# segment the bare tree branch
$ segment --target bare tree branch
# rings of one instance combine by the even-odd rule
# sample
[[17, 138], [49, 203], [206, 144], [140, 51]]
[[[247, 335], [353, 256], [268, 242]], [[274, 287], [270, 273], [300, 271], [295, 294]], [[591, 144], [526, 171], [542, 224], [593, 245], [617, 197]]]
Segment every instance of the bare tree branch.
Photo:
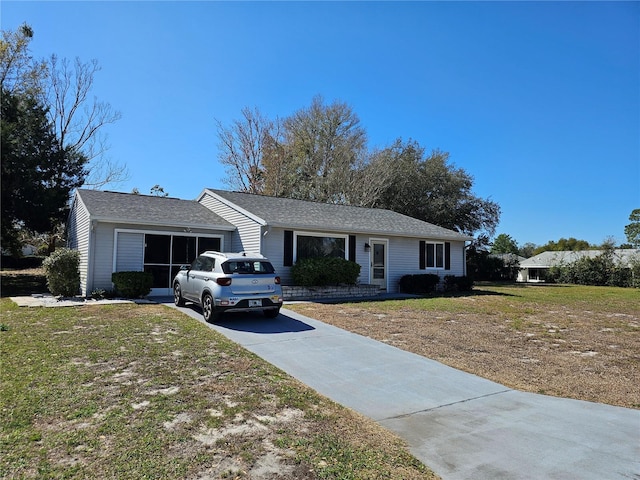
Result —
[[233, 121], [232, 126], [227, 128], [218, 120], [216, 121], [219, 151], [218, 158], [221, 164], [225, 166], [228, 176], [225, 181], [232, 189], [258, 194], [264, 192], [264, 170], [263, 159], [266, 141], [270, 138], [274, 123], [260, 113], [257, 108], [252, 109], [245, 107], [242, 111], [242, 118]]
[[84, 155], [88, 160], [88, 176], [84, 186], [95, 188], [124, 181], [128, 176], [127, 167], [105, 157], [105, 152], [109, 149], [103, 129], [107, 125], [114, 123], [121, 118], [121, 113], [112, 109], [110, 104], [98, 101], [96, 97], [90, 98], [90, 93], [93, 87], [95, 74], [101, 70], [96, 59], [85, 63], [76, 58], [73, 64], [67, 59], [59, 60], [56, 55], [51, 55], [48, 64], [49, 73], [48, 80], [49, 89], [45, 93], [45, 102], [50, 106], [49, 115], [58, 138], [62, 145]]

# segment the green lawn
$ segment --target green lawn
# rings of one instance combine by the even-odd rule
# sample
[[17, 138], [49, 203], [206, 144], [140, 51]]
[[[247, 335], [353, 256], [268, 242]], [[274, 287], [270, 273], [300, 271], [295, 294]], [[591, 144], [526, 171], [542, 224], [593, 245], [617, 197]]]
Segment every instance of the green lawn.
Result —
[[158, 305], [117, 305], [58, 308], [18, 308], [9, 299], [1, 299], [3, 329], [0, 333], [1, 388], [0, 395], [0, 478], [130, 479], [193, 478], [268, 478], [275, 473], [283, 479], [318, 478], [435, 478], [430, 471], [408, 453], [403, 443], [376, 424], [324, 398], [202, 324], [174, 310]]

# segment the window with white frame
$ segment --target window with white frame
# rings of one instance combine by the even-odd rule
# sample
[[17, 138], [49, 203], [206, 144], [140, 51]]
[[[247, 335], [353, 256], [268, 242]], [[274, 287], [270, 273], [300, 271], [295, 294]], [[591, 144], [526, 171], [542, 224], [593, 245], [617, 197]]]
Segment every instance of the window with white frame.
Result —
[[319, 233], [305, 233], [295, 233], [296, 259], [299, 260], [308, 258], [327, 257], [331, 257], [346, 258], [348, 241], [348, 236], [344, 235], [335, 235]]
[[445, 268], [445, 247], [444, 243], [425, 243], [426, 253], [426, 268]]

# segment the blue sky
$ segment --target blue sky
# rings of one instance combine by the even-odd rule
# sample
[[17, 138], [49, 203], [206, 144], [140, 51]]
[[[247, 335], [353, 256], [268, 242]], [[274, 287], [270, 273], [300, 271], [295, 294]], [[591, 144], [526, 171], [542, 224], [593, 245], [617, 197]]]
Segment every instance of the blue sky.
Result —
[[224, 188], [225, 170], [218, 164], [215, 118], [228, 126], [244, 106], [257, 107], [269, 117], [284, 117], [310, 104], [314, 94], [350, 104], [368, 133], [369, 148], [385, 147], [399, 137], [414, 139], [427, 149], [447, 150], [453, 164], [474, 176], [474, 193], [500, 203], [503, 212], [497, 232], [511, 235], [520, 245], [574, 237], [598, 244], [611, 235], [620, 243], [626, 241], [623, 230], [633, 209], [640, 208], [640, 2], [176, 2], [3, 2], [0, 6], [2, 30], [14, 30], [25, 21], [33, 27], [32, 55], [99, 60], [102, 70], [96, 75], [94, 94], [122, 113], [122, 119], [108, 128], [110, 158], [128, 166], [131, 180], [109, 189], [128, 192], [135, 187], [145, 194], [157, 183], [173, 196], [192, 200], [206, 187]]

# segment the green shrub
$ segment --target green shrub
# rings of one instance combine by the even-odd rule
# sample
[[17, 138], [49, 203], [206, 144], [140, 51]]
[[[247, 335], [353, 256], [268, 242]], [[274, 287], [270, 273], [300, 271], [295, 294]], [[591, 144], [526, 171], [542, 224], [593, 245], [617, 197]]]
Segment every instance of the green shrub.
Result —
[[400, 278], [400, 289], [402, 293], [419, 294], [424, 294], [433, 292], [440, 281], [440, 277], [435, 274], [417, 274], [415, 275], [406, 275]]
[[448, 275], [444, 277], [444, 290], [447, 292], [468, 292], [472, 290], [473, 286], [473, 280], [466, 276], [460, 276]]
[[342, 258], [332, 257], [319, 257], [317, 258], [309, 258], [298, 261], [291, 269], [291, 274], [295, 285], [306, 286], [322, 286], [346, 284], [351, 285], [356, 284], [360, 272], [361, 266], [355, 262], [352, 262]]
[[[601, 254], [594, 257], [584, 257], [569, 263], [565, 263], [555, 266], [549, 268], [545, 276], [545, 281], [555, 283], [560, 283], [586, 285], [627, 287], [638, 286], [634, 283], [640, 273], [640, 268], [634, 266], [633, 260], [628, 268], [617, 265], [611, 252], [606, 250]], [[638, 270], [637, 274], [634, 268]]]
[[633, 274], [631, 268], [615, 267], [610, 273], [607, 285], [611, 286], [624, 287], [633, 287]]
[[630, 264], [631, 276], [632, 274], [631, 286], [636, 288], [640, 288], [640, 255], [636, 255], [631, 258]]
[[153, 283], [153, 276], [150, 272], [130, 271], [126, 271], [124, 272], [114, 272], [112, 275], [112, 280], [118, 293], [125, 298], [140, 298], [148, 295], [151, 290]]
[[78, 251], [64, 248], [59, 248], [43, 261], [43, 265], [47, 282], [48, 289], [53, 295], [69, 297], [74, 296], [79, 292], [80, 282], [79, 263], [80, 259]]

